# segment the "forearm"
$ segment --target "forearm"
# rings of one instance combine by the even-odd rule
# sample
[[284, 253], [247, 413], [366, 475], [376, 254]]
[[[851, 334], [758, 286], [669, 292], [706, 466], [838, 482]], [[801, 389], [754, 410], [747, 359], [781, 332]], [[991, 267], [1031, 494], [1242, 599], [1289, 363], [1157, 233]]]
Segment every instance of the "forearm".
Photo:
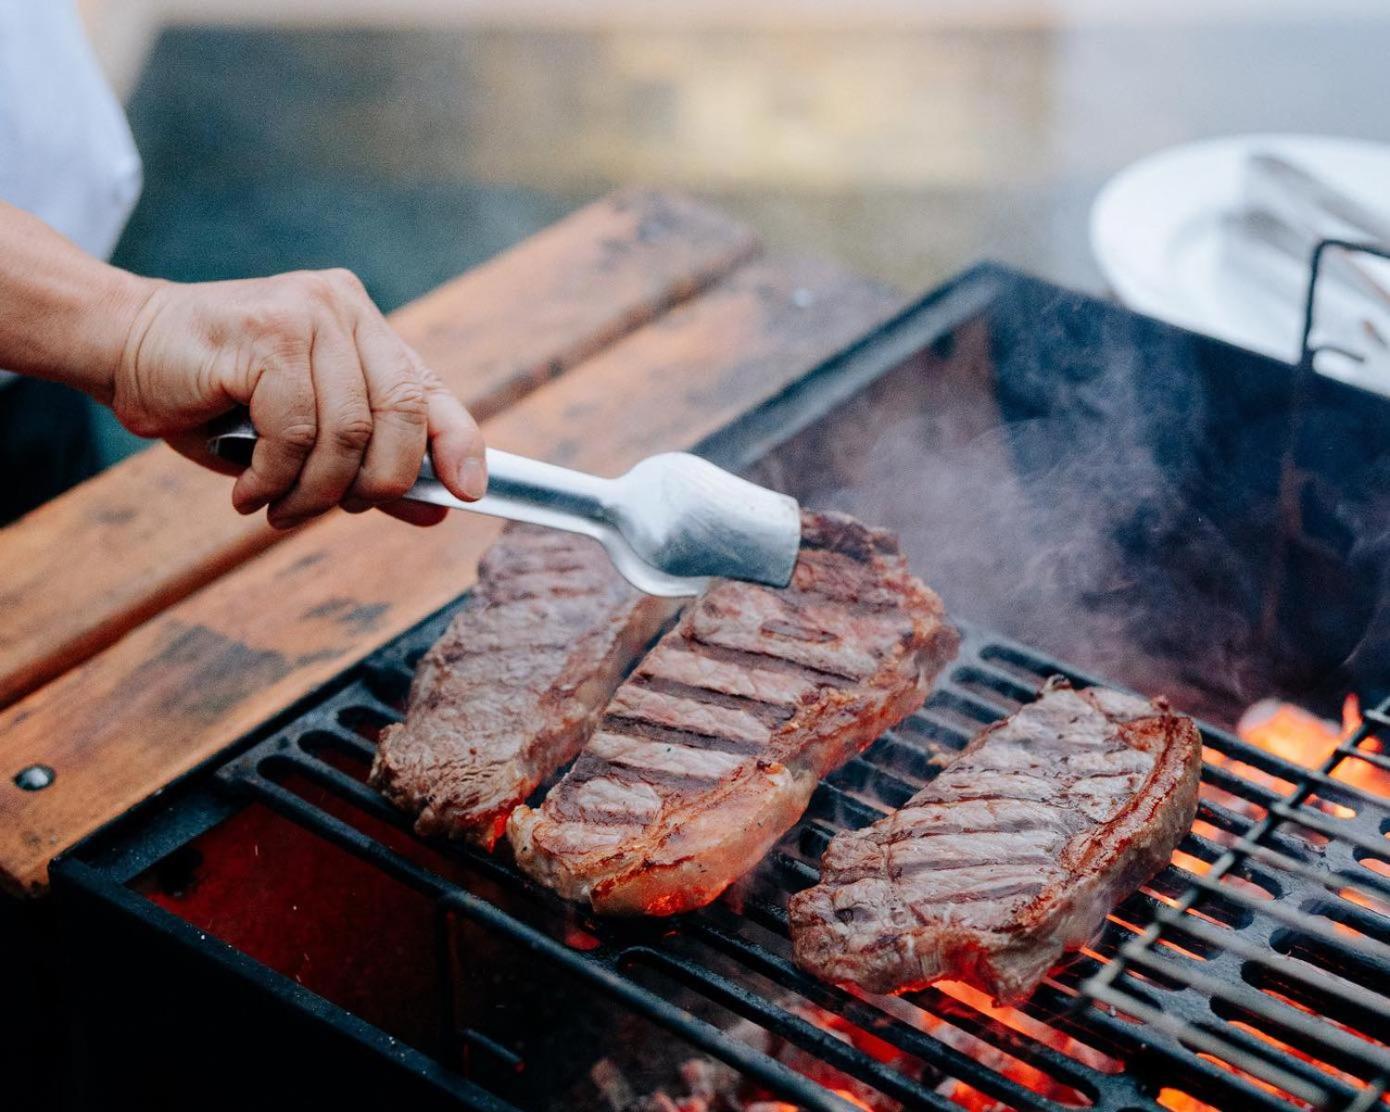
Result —
[[131, 323], [155, 284], [93, 258], [39, 220], [0, 201], [0, 368], [71, 385], [103, 401], [110, 401], [112, 377], [118, 365]]

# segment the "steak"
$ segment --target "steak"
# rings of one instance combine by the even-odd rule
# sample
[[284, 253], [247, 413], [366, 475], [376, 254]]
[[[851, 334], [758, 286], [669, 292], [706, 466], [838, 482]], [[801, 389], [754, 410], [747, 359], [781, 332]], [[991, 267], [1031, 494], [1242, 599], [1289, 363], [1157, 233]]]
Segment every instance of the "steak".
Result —
[[919, 988], [945, 977], [967, 981], [1007, 1004], [1029, 996], [1063, 952], [1086, 944], [1116, 904], [1163, 867], [1195, 818], [1202, 741], [1191, 719], [1169, 711], [1166, 705], [1097, 687], [1077, 692], [1064, 681], [1052, 680], [1037, 701], [977, 735], [954, 762], [896, 812], [864, 829], [837, 834], [822, 857], [820, 884], [793, 896], [788, 910], [796, 960], [802, 967], [831, 982], [855, 984], [872, 992], [893, 993]]
[[580, 757], [538, 809], [517, 808], [507, 827], [522, 869], [569, 899], [587, 901], [597, 912], [668, 915], [706, 905], [755, 864], [802, 813], [819, 779], [922, 704], [933, 677], [954, 654], [958, 640], [938, 597], [910, 574], [893, 536], [839, 515], [804, 514], [802, 547], [790, 586], [784, 590], [720, 580], [695, 602], [619, 688]]
[[635, 660], [675, 612], [674, 602], [640, 595], [620, 577], [597, 541], [553, 530], [510, 525], [480, 561], [478, 582], [444, 634], [422, 659], [412, 685], [404, 724], [388, 726], [381, 739], [369, 779], [398, 806], [417, 816], [414, 829], [422, 835], [449, 835], [491, 848], [501, 834], [510, 811], [579, 751], [609, 698]]

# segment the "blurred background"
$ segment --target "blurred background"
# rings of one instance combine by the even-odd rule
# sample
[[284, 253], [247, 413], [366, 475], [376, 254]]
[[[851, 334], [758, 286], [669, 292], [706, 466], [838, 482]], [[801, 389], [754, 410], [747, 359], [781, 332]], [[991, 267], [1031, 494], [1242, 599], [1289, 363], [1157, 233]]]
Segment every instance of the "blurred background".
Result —
[[[146, 188], [114, 259], [139, 272], [190, 281], [341, 264], [357, 271], [382, 307], [389, 310], [616, 186], [637, 182], [695, 191], [749, 222], [777, 249], [830, 255], [910, 292], [926, 288], [973, 262], [990, 257], [1090, 291], [1103, 286], [1087, 243], [1088, 207], [1102, 183], [1132, 160], [1176, 142], [1243, 131], [1296, 131], [1390, 141], [1390, 3], [1368, 0], [666, 0], [81, 0], [82, 13], [103, 66], [126, 104], [145, 168]], [[135, 441], [108, 423], [102, 447], [109, 460]]]

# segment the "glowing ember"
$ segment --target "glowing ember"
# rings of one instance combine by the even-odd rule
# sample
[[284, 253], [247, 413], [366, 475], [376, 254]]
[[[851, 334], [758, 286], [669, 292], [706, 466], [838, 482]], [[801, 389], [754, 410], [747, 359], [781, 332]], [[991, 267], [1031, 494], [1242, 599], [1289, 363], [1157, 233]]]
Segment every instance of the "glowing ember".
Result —
[[[1357, 697], [1353, 693], [1345, 698], [1340, 726], [1293, 704], [1274, 700], [1262, 700], [1249, 708], [1238, 723], [1237, 732], [1242, 739], [1302, 767], [1319, 767], [1330, 757], [1339, 744], [1353, 736], [1363, 723]], [[1390, 797], [1390, 773], [1370, 762], [1354, 758], [1345, 758], [1332, 770], [1331, 777], [1373, 794]], [[1381, 755], [1386, 752], [1384, 744], [1374, 736], [1362, 743], [1361, 751]], [[1324, 802], [1324, 809], [1344, 817], [1351, 813], [1350, 808]]]
[[[1120, 1072], [1124, 1065], [1018, 1009], [996, 1006], [987, 995], [962, 982], [941, 981], [932, 988], [947, 999], [937, 1004], [923, 1003], [933, 1011], [917, 1011], [912, 1020], [930, 1035], [972, 1058], [990, 1070], [1060, 1105], [1084, 1106], [1087, 1102], [1080, 1093], [992, 1042], [978, 1038], [953, 1023], [953, 1016], [968, 1016], [972, 1011], [1014, 1032], [1017, 1047], [1023, 1050], [1031, 1039], [1102, 1072]], [[969, 1112], [1000, 1112], [1009, 1106], [961, 1081], [946, 1079], [936, 1087], [939, 1093]]]
[[1158, 1098], [1158, 1103], [1165, 1108], [1178, 1112], [1219, 1112], [1214, 1107], [1198, 1100], [1185, 1093], [1175, 1089], [1165, 1088], [1160, 1091]]
[[[1241, 739], [1301, 768], [1319, 768], [1327, 763], [1339, 746], [1354, 736], [1363, 724], [1355, 694], [1344, 700], [1341, 724], [1326, 720], [1295, 704], [1269, 699], [1253, 704], [1242, 716], [1236, 730]], [[1370, 794], [1390, 797], [1390, 774], [1372, 762], [1346, 757], [1334, 765], [1330, 777]], [[1283, 795], [1294, 787], [1289, 782], [1208, 748], [1205, 759]], [[1278, 1048], [1284, 1054], [1308, 1063], [1347, 1083], [1357, 1083], [1354, 1078], [1245, 1022], [1233, 1020], [1231, 1025]], [[1162, 1089], [1157, 1102], [1173, 1112], [1208, 1112], [1212, 1107], [1180, 1090]], [[1308, 804], [1336, 817], [1346, 818], [1356, 814], [1351, 807], [1314, 795]], [[1202, 1058], [1269, 1092], [1283, 1094], [1273, 1086], [1205, 1053]], [[1384, 905], [1354, 888], [1343, 888], [1338, 894], [1352, 903], [1384, 913]], [[1252, 811], [1262, 814], [1264, 809], [1218, 789], [1221, 804], [1252, 816]], [[1379, 737], [1363, 740], [1359, 751], [1381, 754], [1386, 750]], [[1200, 863], [1180, 852], [1174, 857], [1185, 869], [1205, 871]], [[1301, 1011], [1312, 1012], [1307, 1006], [1267, 989], [1268, 994]], [[1244, 881], [1245, 890], [1264, 899], [1271, 895]], [[1354, 934], [1345, 924], [1333, 923], [1339, 933]], [[1208, 785], [1203, 786], [1204, 797], [1212, 798]], [[1304, 836], [1319, 839], [1313, 831]]]
[[[1294, 704], [1266, 698], [1245, 710], [1237, 726], [1237, 733], [1244, 740], [1296, 765], [1310, 767], [1321, 765], [1343, 739], [1343, 732], [1336, 724], [1323, 719]], [[1359, 722], [1359, 715], [1351, 728], [1353, 732]], [[1355, 701], [1353, 696], [1348, 699], [1354, 708]]]
[[1390, 904], [1383, 900], [1378, 899], [1369, 893], [1348, 887], [1340, 890], [1339, 895], [1346, 900], [1386, 917], [1390, 917]]
[[1185, 852], [1181, 850], [1175, 850], [1172, 855], [1172, 860], [1175, 865], [1191, 873], [1199, 875], [1207, 873], [1210, 869], [1210, 863]]
[[[1334, 723], [1291, 703], [1264, 698], [1242, 714], [1235, 731], [1245, 741], [1305, 769], [1323, 766], [1339, 745], [1361, 729], [1361, 712], [1355, 695], [1348, 695], [1341, 709], [1341, 724]], [[1332, 778], [1371, 794], [1390, 797], [1390, 773], [1366, 760], [1345, 757], [1332, 769]], [[1291, 784], [1208, 749], [1206, 758], [1214, 765], [1230, 767], [1248, 779], [1283, 794], [1290, 790]], [[1345, 819], [1355, 813], [1346, 805], [1315, 797], [1315, 806], [1327, 813]], [[1383, 754], [1386, 750], [1380, 738], [1368, 738], [1359, 746], [1360, 752]]]
[[[1076, 1040], [1018, 1009], [995, 1006], [987, 995], [959, 982], [938, 982], [930, 992], [940, 992], [934, 1005], [909, 998], [879, 999], [889, 1016], [910, 1023], [995, 1072], [1063, 1106], [1086, 1106], [1086, 1097], [1002, 1048], [1002, 1044], [1023, 1053], [1032, 1039], [1083, 1064], [1110, 1074], [1123, 1071], [1123, 1064]], [[901, 1112], [903, 1105], [837, 1071], [815, 1055], [772, 1038], [764, 1048], [780, 1062], [815, 1081], [852, 1106], [870, 1112]], [[800, 1002], [790, 1007], [799, 1016], [909, 1078], [924, 1081], [923, 1064], [886, 1041], [831, 1012]], [[935, 1082], [936, 1092], [970, 1112], [1004, 1112], [1006, 1105], [960, 1081], [946, 1077]], [[787, 1112], [792, 1107], [761, 1091], [730, 1100], [727, 1106], [747, 1112]], [[992, 1019], [1011, 1032], [995, 1034], [1001, 1045], [978, 1038], [956, 1024], [971, 1015], [976, 1021]], [[716, 1101], [709, 1106], [710, 1112], [727, 1107]]]
[[[1068, 1036], [1017, 1008], [995, 1005], [988, 995], [962, 982], [942, 981], [934, 986], [943, 993], [972, 1007], [983, 1014], [992, 1017], [1005, 1026], [1061, 1052], [1086, 1065], [1101, 1072], [1118, 1073], [1124, 1068], [1122, 1063]], [[1056, 1085], [1062, 1093], [1074, 1095], [1070, 1089]]]

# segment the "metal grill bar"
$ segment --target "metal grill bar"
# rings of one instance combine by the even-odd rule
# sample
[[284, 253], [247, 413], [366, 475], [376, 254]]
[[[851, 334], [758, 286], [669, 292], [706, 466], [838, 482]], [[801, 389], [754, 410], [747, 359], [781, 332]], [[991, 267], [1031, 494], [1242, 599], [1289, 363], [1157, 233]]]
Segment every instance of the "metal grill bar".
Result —
[[1390, 949], [1372, 940], [1353, 940], [1338, 935], [1334, 930], [1321, 924], [1315, 917], [1305, 914], [1278, 901], [1261, 901], [1229, 887], [1221, 885], [1213, 876], [1190, 875], [1193, 888], [1202, 890], [1198, 894], [1216, 895], [1223, 899], [1236, 902], [1249, 910], [1277, 920], [1282, 924], [1337, 948], [1355, 951], [1359, 950], [1369, 958], [1383, 963], [1390, 959]]
[[[696, 930], [762, 976], [828, 1010], [834, 1012], [900, 1050], [940, 1068], [953, 1077], [966, 1079], [985, 1093], [1017, 1108], [1054, 1109], [1058, 1106], [1008, 1078], [991, 1072], [979, 1078], [980, 1065], [967, 1055], [860, 998], [808, 976], [787, 959], [776, 956], [731, 934], [701, 924]], [[1094, 1077], [1069, 1068], [1057, 1076], [1082, 1092], [1094, 1092]], [[1001, 1049], [1023, 1049], [1002, 1027], [994, 1027], [981, 1039]], [[761, 908], [763, 922], [785, 933], [785, 913], [765, 906]], [[1042, 1069], [1043, 1059], [1030, 1060], [1028, 1054], [1019, 1054], [1020, 1059]]]
[[[1180, 928], [1183, 933], [1196, 936], [1217, 949], [1226, 950], [1245, 959], [1258, 962], [1277, 972], [1285, 979], [1298, 981], [1310, 989], [1318, 990], [1324, 987], [1326, 974], [1310, 972], [1300, 963], [1281, 954], [1270, 952], [1266, 947], [1247, 941], [1235, 932], [1223, 931], [1194, 916], [1182, 917]], [[1360, 1010], [1368, 1028], [1384, 1020], [1384, 1000], [1358, 985], [1344, 981], [1340, 985], [1340, 989], [1347, 1002]]]
[[[920, 789], [981, 726], [1017, 709], [1058, 672], [1083, 685], [1093, 681], [1017, 646], [968, 631], [959, 663], [922, 712], [900, 725], [820, 785], [802, 822], [786, 836], [754, 877], [739, 915], [720, 905], [681, 919], [672, 937], [609, 923], [585, 923], [601, 942], [595, 951], [577, 952], [528, 919], [527, 907], [556, 908], [558, 900], [524, 881], [506, 858], [454, 845], [434, 847], [522, 901], [506, 910], [401, 855], [353, 824], [352, 812], [408, 832], [409, 821], [331, 755], [341, 754], [365, 770], [375, 751], [367, 738], [395, 719], [418, 654], [438, 635], [446, 614], [370, 659], [314, 710], [219, 771], [219, 781], [435, 899], [438, 907], [514, 941], [546, 966], [568, 973], [803, 1108], [842, 1109], [848, 1106], [816, 1082], [643, 984], [643, 975], [669, 981], [909, 1107], [947, 1109], [957, 1082], [1014, 1109], [1062, 1112], [1062, 1104], [992, 1064], [986, 1050], [1009, 1056], [1103, 1112], [1157, 1108], [1159, 1086], [1173, 1086], [1220, 1107], [1287, 1110], [1291, 1100], [1320, 1108], [1373, 1106], [1390, 1054], [1335, 1023], [1326, 1010], [1302, 1011], [1266, 992], [1270, 983], [1293, 997], [1335, 1002], [1332, 1016], [1370, 1031], [1385, 1002], [1378, 982], [1352, 983], [1334, 969], [1390, 971], [1390, 949], [1376, 935], [1343, 935], [1310, 901], [1339, 904], [1345, 890], [1374, 897], [1384, 883], [1350, 854], [1386, 855], [1371, 833], [1379, 801], [1307, 771], [1221, 731], [1203, 729], [1210, 749], [1294, 787], [1284, 795], [1223, 765], [1207, 763], [1203, 781], [1227, 799], [1202, 799], [1198, 817], [1225, 838], [1196, 829], [1181, 848], [1208, 866], [1204, 874], [1173, 865], [1123, 904], [1089, 952], [1065, 965], [1018, 1012], [1075, 1043], [1050, 1042], [934, 988], [886, 1002], [823, 984], [790, 961], [785, 908], [786, 894], [815, 882], [820, 854], [836, 832], [872, 823]], [[823, 1030], [802, 1003], [874, 1036], [922, 1072], [910, 1075]], [[1335, 1070], [1376, 1076], [1360, 1087], [1230, 1024], [1248, 1017]], [[1311, 793], [1337, 802], [1339, 796], [1360, 806], [1354, 821], [1327, 817], [1305, 805]], [[349, 809], [341, 819], [297, 793], [291, 783], [316, 785]], [[1083, 1047], [1126, 1064], [1121, 1074], [1095, 1068]], [[1316, 948], [1276, 950], [1281, 930]], [[1320, 852], [1297, 831], [1332, 839]], [[1243, 981], [1242, 969], [1259, 971], [1269, 980]]]
[[1252, 843], [1247, 838], [1242, 838], [1232, 845], [1252, 858], [1333, 892], [1350, 889], [1374, 899], [1377, 893], [1368, 890], [1366, 886], [1390, 888], [1390, 883], [1385, 883], [1373, 873], [1366, 876], [1353, 876], [1337, 871], [1323, 873], [1294, 858], [1269, 847]]
[[[1205, 993], [1211, 1000], [1224, 1000], [1259, 1018], [1280, 1035], [1301, 1037], [1303, 1048], [1316, 1047], [1320, 1058], [1335, 1067], [1366, 1072], [1369, 1090], [1383, 1092], [1390, 1069], [1390, 1050], [1350, 1034], [1322, 1018], [1298, 1011], [1267, 993], [1230, 985], [1193, 969], [1182, 968], [1152, 951], [1167, 930], [1179, 925], [1243, 956], [1248, 962], [1283, 974], [1358, 1011], [1384, 1014], [1387, 1002], [1367, 989], [1321, 971], [1309, 973], [1281, 955], [1233, 945], [1187, 914], [1203, 899], [1218, 895], [1339, 950], [1359, 955], [1373, 966], [1390, 967], [1390, 947], [1366, 936], [1347, 938], [1283, 900], [1259, 900], [1220, 881], [1249, 858], [1261, 859], [1328, 891], [1342, 874], [1326, 874], [1260, 845], [1282, 822], [1291, 823], [1376, 855], [1385, 855], [1388, 847], [1343, 821], [1324, 818], [1303, 807], [1316, 786], [1326, 798], [1355, 798], [1366, 808], [1386, 812], [1387, 801], [1329, 777], [1338, 764], [1369, 738], [1371, 723], [1386, 721], [1385, 707], [1373, 711], [1353, 737], [1340, 744], [1319, 770], [1299, 770], [1285, 778], [1294, 785], [1287, 795], [1270, 802], [1266, 816], [1248, 829], [1204, 875], [1189, 875], [1191, 887], [1172, 908], [1163, 909], [1140, 938], [1122, 948], [1117, 959], [1081, 987], [1086, 995], [1161, 1027], [1188, 1044], [1196, 1046], [1314, 1106], [1348, 1106], [1362, 1098], [1328, 1074], [1318, 1078], [1312, 1086], [1270, 1057], [1274, 1045], [1259, 1046], [1243, 1038], [1238, 1046], [1230, 1031], [1218, 1037], [1188, 1021], [1156, 1011], [1120, 986], [1137, 966], [1182, 982]], [[1342, 889], [1364, 883], [1360, 876]]]
[[1122, 948], [1119, 954], [1131, 963], [1169, 979], [1198, 989], [1211, 999], [1228, 1001], [1250, 1011], [1265, 1014], [1283, 1035], [1301, 1036], [1309, 1042], [1331, 1052], [1327, 1057], [1332, 1064], [1352, 1069], [1368, 1064], [1373, 1068], [1390, 1070], [1390, 1055], [1342, 1031], [1312, 1019], [1300, 1012], [1287, 1010], [1282, 1014], [1265, 1011], [1263, 994], [1239, 984], [1230, 983], [1156, 954], [1137, 941]]
[[1330, 838], [1348, 841], [1371, 854], [1384, 854], [1387, 848], [1383, 841], [1378, 842], [1361, 834], [1356, 830], [1337, 825], [1336, 820], [1329, 820], [1284, 801], [1271, 805], [1270, 812], [1279, 818], [1317, 832]]
[[[824, 1061], [871, 1084], [883, 1094], [916, 1106], [950, 1110], [955, 1108], [952, 1102], [907, 1080], [901, 1073], [864, 1055], [823, 1029], [718, 976], [691, 963], [672, 960], [669, 956], [652, 949], [633, 949], [626, 955], [629, 959], [644, 960], [742, 1016], [768, 1028], [783, 1030], [793, 1035], [798, 1045], [815, 1051]], [[1032, 1095], [1019, 1086], [1015, 1097], [1029, 1102]]]
[[774, 1091], [819, 1112], [853, 1112], [853, 1106], [793, 1070], [724, 1035], [718, 1029], [639, 986], [593, 954], [581, 956], [536, 929], [397, 854], [341, 820], [313, 806], [254, 770], [239, 777], [242, 787], [286, 817], [323, 836], [453, 910], [526, 947], [537, 956], [586, 981], [610, 997], [627, 1004], [692, 1043], [767, 1084]]
[[1143, 1003], [1130, 995], [1098, 982], [1091, 982], [1086, 990], [1093, 998], [1116, 1007], [1177, 1039], [1182, 1044], [1232, 1062], [1247, 1073], [1254, 1074], [1312, 1105], [1319, 1106], [1326, 1101], [1326, 1092], [1271, 1063], [1263, 1061], [1234, 1046], [1230, 1041], [1213, 1035], [1189, 1022]]
[[1344, 743], [1338, 750], [1343, 756], [1355, 758], [1371, 764], [1385, 771], [1390, 771], [1390, 759], [1378, 753], [1374, 753], [1359, 749], [1349, 747]]
[[[563, 947], [558, 950], [568, 958], [595, 961], [614, 969], [642, 959], [703, 988], [709, 997], [758, 1022], [856, 1078], [915, 1107], [956, 1107], [929, 1089], [910, 1082], [800, 1018], [693, 964], [678, 961], [645, 947], [629, 947], [605, 958], [591, 954], [580, 957]], [[762, 965], [759, 971], [808, 999], [836, 1005], [833, 1010], [913, 1056], [955, 1076], [979, 1073], [974, 1080], [982, 1091], [1015, 1107], [1060, 1112], [1059, 1107], [1012, 1081], [989, 1072], [957, 1050], [803, 974], [787, 961]], [[367, 786], [305, 752], [301, 745], [295, 755], [281, 747], [258, 763], [254, 771], [238, 771], [236, 782], [295, 822], [324, 834], [351, 851], [372, 859], [388, 851], [353, 829], [263, 776], [282, 765], [401, 827], [401, 817]], [[786, 1095], [777, 1082], [788, 1071], [778, 1063], [727, 1038], [715, 1046], [689, 1036], [676, 1020], [687, 1015], [677, 1010], [651, 1015], [665, 1026]], [[432, 894], [462, 891], [398, 858], [392, 861], [392, 873]], [[335, 736], [334, 744], [370, 760], [371, 748], [358, 740]], [[748, 1055], [754, 1055], [773, 1071], [771, 1075], [748, 1068]], [[484, 858], [496, 875], [518, 879], [493, 858]], [[696, 924], [690, 933], [714, 939], [721, 937]], [[742, 1053], [732, 1058], [719, 1050], [724, 1046], [738, 1047]], [[624, 998], [646, 1014], [643, 997]], [[420, 882], [424, 875], [432, 878], [427, 886]], [[815, 1084], [793, 1073], [804, 1085]], [[835, 1108], [847, 1107], [836, 1098]]]

